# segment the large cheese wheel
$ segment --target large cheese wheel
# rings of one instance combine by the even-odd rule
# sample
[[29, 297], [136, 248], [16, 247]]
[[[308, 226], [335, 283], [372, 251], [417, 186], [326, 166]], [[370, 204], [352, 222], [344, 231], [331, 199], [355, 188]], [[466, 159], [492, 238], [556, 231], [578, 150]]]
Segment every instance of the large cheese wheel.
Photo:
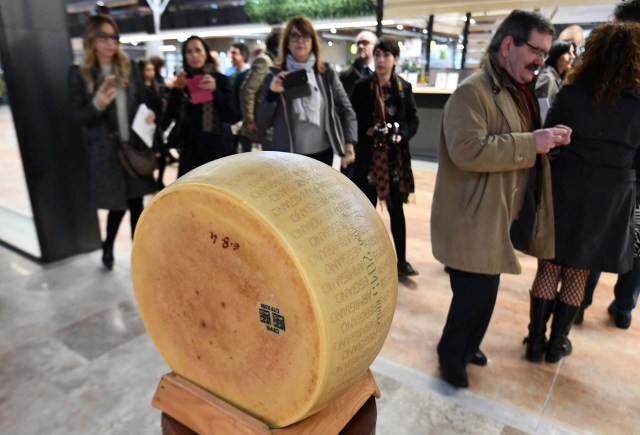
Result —
[[262, 152], [237, 155], [214, 161], [190, 172], [159, 193], [146, 208], [137, 226], [132, 251], [132, 275], [135, 293], [143, 321], [159, 352], [175, 372], [274, 427], [286, 426], [315, 413], [361, 377], [380, 350], [389, 330], [397, 300], [397, 276], [395, 255], [389, 236], [375, 209], [355, 185], [335, 169], [307, 157], [288, 153]]

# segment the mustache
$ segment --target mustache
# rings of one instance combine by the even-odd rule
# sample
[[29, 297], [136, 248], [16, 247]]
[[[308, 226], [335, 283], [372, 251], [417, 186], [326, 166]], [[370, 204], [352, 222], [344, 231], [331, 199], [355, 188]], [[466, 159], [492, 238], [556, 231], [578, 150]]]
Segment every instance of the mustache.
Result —
[[539, 68], [538, 64], [532, 63], [528, 65], [527, 64], [526, 69], [527, 69], [533, 72], [537, 71]]

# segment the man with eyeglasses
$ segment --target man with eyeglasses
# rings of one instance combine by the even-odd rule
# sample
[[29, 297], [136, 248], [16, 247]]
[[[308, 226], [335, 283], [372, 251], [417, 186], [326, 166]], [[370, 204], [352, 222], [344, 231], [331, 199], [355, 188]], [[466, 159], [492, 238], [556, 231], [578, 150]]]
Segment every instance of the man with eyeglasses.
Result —
[[377, 43], [377, 39], [376, 35], [369, 31], [361, 31], [356, 38], [356, 45], [357, 49], [356, 56], [351, 66], [345, 70], [341, 72], [339, 76], [347, 95], [350, 95], [352, 89], [356, 82], [362, 78], [366, 77], [373, 73], [375, 68], [373, 54], [374, 48]]
[[571, 129], [561, 126], [542, 129], [538, 103], [533, 93], [535, 72], [544, 64], [544, 57], [550, 48], [553, 35], [553, 25], [538, 13], [514, 10], [501, 24], [492, 39], [480, 70], [462, 82], [449, 99], [444, 109], [439, 152], [439, 164], [432, 205], [431, 224], [432, 247], [435, 258], [448, 267], [453, 296], [443, 333], [437, 348], [442, 376], [451, 386], [468, 388], [467, 364], [486, 365], [488, 360], [479, 348], [494, 310], [501, 273], [520, 274], [521, 270], [514, 247], [541, 258], [554, 258], [553, 216], [549, 164], [546, 154], [556, 147], [570, 142]]
[[[351, 96], [351, 91], [357, 81], [374, 73], [375, 67], [373, 52], [378, 40], [375, 34], [369, 31], [361, 31], [356, 38], [356, 48], [357, 46], [356, 57], [350, 67], [340, 73], [339, 77], [347, 95]], [[341, 172], [351, 179], [352, 177], [355, 165], [351, 164], [345, 168], [341, 168]]]

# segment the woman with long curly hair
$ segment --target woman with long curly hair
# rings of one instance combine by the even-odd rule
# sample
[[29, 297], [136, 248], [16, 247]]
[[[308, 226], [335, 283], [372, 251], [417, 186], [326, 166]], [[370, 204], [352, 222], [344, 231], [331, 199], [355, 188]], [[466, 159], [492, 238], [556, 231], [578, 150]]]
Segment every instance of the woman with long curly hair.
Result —
[[[583, 298], [586, 280], [590, 269], [621, 273], [631, 270], [633, 258], [635, 187], [638, 150], [640, 143], [640, 24], [611, 23], [603, 25], [593, 30], [587, 41], [580, 63], [573, 69], [550, 109], [546, 119], [546, 125], [563, 124], [573, 129], [571, 145], [562, 148], [552, 162], [553, 201], [555, 222], [555, 257], [553, 261], [540, 260], [531, 291], [529, 335], [526, 340], [526, 359], [537, 363], [544, 355], [547, 362], [556, 362], [572, 352], [571, 343], [567, 337]], [[545, 339], [546, 324], [553, 311], [549, 343]], [[563, 284], [558, 292], [559, 281]]]
[[73, 65], [69, 72], [69, 86], [71, 111], [74, 122], [83, 127], [89, 162], [90, 186], [91, 201], [96, 208], [109, 210], [103, 249], [102, 262], [106, 269], [111, 270], [114, 264], [113, 247], [118, 229], [127, 209], [130, 213], [131, 232], [133, 236], [138, 219], [143, 209], [143, 196], [155, 192], [154, 177], [135, 177], [128, 175], [119, 160], [117, 152], [120, 140], [130, 142], [136, 147], [146, 147], [132, 130], [131, 125], [137, 109], [143, 99], [142, 89], [137, 68], [132, 68], [131, 63], [119, 44], [119, 31], [113, 19], [105, 15], [98, 15], [89, 18], [83, 33], [84, 59], [80, 66]]

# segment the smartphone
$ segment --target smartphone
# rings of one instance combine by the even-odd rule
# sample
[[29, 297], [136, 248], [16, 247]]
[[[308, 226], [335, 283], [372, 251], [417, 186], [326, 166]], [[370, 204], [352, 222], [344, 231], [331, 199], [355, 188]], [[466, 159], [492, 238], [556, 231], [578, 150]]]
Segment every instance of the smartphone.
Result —
[[283, 86], [285, 89], [289, 89], [297, 87], [306, 84], [308, 81], [307, 70], [301, 70], [287, 74], [283, 80]]
[[116, 78], [115, 75], [109, 75], [104, 79], [105, 89], [106, 90], [113, 89], [111, 88], [115, 87], [116, 82]]

